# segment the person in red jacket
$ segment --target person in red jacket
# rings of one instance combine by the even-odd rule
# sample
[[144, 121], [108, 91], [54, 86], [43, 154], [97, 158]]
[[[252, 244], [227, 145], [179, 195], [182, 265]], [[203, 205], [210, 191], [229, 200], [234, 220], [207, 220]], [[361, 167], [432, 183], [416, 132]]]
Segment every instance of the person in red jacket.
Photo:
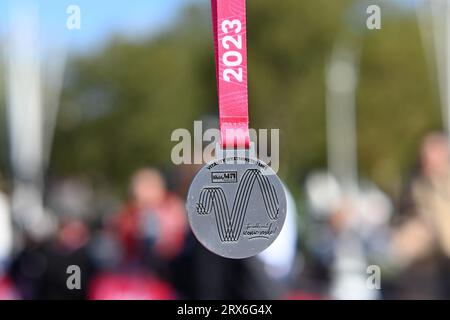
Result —
[[155, 256], [160, 259], [166, 260], [170, 260], [177, 256], [183, 246], [186, 232], [187, 224], [185, 211], [183, 203], [175, 194], [170, 193], [167, 189], [165, 181], [161, 174], [156, 169], [141, 169], [135, 173], [131, 180], [130, 190], [131, 196], [131, 201], [119, 215], [117, 219], [119, 234], [125, 249], [125, 255], [127, 259], [131, 259], [136, 258], [136, 255], [142, 254], [142, 249], [150, 248]]
[[175, 287], [174, 289], [172, 263], [182, 251], [186, 236], [187, 224], [185, 211], [183, 202], [174, 194], [168, 191], [165, 181], [161, 174], [155, 169], [146, 168], [136, 172], [131, 179], [130, 186], [130, 198], [124, 209], [115, 216], [108, 222], [103, 234], [108, 238], [119, 240], [116, 244], [120, 257], [117, 263], [102, 270], [93, 280], [90, 285], [89, 299], [172, 299], [177, 297]]

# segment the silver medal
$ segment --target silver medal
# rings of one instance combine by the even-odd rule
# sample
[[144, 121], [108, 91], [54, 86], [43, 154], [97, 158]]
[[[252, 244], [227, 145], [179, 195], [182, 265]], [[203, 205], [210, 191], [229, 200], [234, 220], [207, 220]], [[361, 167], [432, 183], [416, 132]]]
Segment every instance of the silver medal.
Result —
[[241, 154], [235, 152], [230, 154], [228, 151], [209, 163], [201, 169], [194, 179], [190, 187], [187, 200], [187, 208], [189, 221], [194, 234], [201, 243], [209, 250], [221, 256], [228, 258], [240, 259], [254, 256], [267, 248], [275, 241], [282, 229], [286, 215], [286, 199], [283, 185], [273, 170], [266, 164], [247, 153]]

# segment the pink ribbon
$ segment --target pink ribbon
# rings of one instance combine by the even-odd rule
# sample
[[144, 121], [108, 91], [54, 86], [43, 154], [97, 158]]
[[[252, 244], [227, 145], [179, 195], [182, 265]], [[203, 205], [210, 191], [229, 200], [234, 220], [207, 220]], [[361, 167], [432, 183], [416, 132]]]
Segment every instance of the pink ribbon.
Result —
[[246, 14], [246, 0], [211, 0], [212, 6], [212, 15], [214, 35], [217, 83], [222, 148], [226, 149], [235, 148], [249, 148], [250, 141], [249, 134], [247, 65]]

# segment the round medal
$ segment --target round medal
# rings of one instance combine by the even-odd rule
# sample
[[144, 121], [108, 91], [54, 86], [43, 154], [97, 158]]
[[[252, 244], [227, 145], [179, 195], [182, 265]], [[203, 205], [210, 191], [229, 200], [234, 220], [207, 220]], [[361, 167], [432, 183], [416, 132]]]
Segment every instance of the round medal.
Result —
[[269, 247], [275, 240], [281, 231], [286, 217], [286, 199], [283, 185], [273, 170], [267, 165], [261, 161], [247, 156], [241, 157], [229, 156], [211, 162], [201, 169], [191, 184], [187, 200], [187, 208], [189, 221], [194, 234], [201, 243], [209, 250], [221, 256], [228, 258], [240, 259], [254, 256]]

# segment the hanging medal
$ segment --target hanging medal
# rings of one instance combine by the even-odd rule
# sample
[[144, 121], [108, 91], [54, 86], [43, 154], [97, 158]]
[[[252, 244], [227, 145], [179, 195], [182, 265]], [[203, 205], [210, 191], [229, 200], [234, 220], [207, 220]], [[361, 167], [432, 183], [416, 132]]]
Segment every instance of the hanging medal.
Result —
[[286, 198], [283, 185], [271, 167], [256, 158], [254, 145], [250, 142], [249, 131], [247, 73], [246, 16], [246, 0], [211, 0], [216, 62], [217, 83], [219, 103], [221, 142], [216, 146], [215, 159], [202, 168], [194, 179], [190, 187], [187, 200], [188, 217], [192, 231], [201, 244], [214, 253], [227, 258], [241, 259], [256, 255], [270, 246], [281, 232], [286, 216]]

